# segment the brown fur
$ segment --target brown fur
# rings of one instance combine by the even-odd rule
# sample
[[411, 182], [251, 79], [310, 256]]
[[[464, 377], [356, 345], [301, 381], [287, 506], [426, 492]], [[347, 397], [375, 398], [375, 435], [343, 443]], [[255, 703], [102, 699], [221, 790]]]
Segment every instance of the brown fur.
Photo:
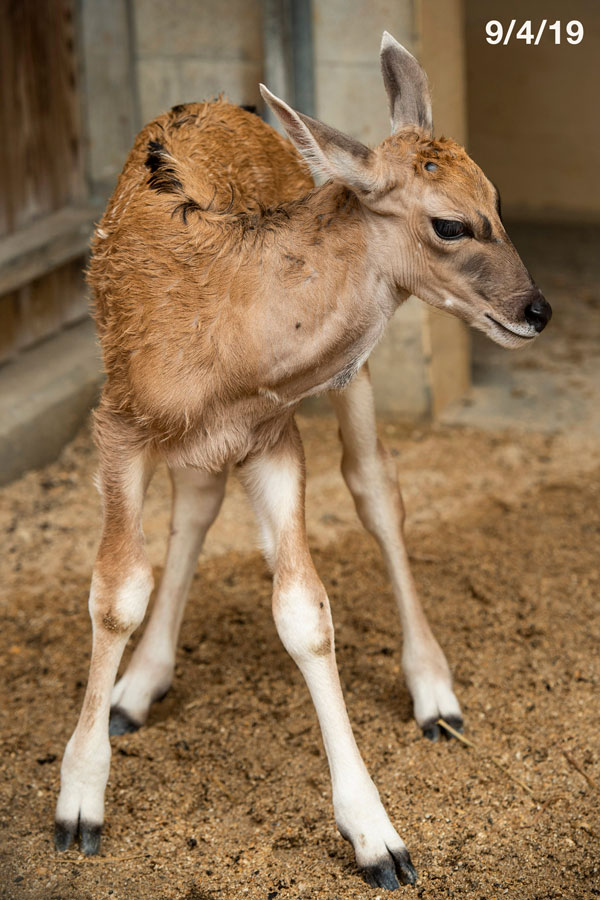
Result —
[[[376, 330], [373, 311], [355, 287], [364, 280], [366, 291], [376, 289], [381, 276], [367, 250], [364, 210], [356, 194], [335, 182], [314, 190], [304, 163], [293, 147], [254, 115], [221, 100], [178, 108], [148, 124], [139, 135], [94, 238], [89, 278], [96, 300], [96, 316], [108, 378], [96, 424], [101, 445], [116, 428], [127, 454], [146, 446], [176, 462], [189, 463], [214, 471], [277, 438], [293, 406], [306, 394], [328, 385], [342, 387], [355, 370], [353, 362], [365, 331]], [[430, 141], [418, 130], [408, 129], [386, 140], [375, 152], [383, 199], [381, 213], [407, 186], [408, 170], [416, 172], [408, 190], [428, 178], [427, 188], [464, 193], [476, 205], [488, 210], [494, 198], [488, 182], [459, 146], [448, 140]], [[439, 168], [432, 174], [423, 172], [424, 162], [434, 158]], [[395, 287], [409, 292], [416, 286], [400, 282]]]
[[[222, 101], [190, 105], [163, 115], [141, 130], [95, 237], [89, 278], [96, 300], [96, 315], [108, 377], [98, 421], [100, 430], [120, 421], [129, 439], [216, 471], [230, 458], [242, 458], [273, 417], [273, 392], [290, 404], [335, 375], [320, 361], [326, 353], [336, 355], [341, 344], [354, 345], [369, 321], [369, 312], [350, 304], [343, 326], [334, 311], [348, 289], [348, 279], [361, 280], [367, 263], [363, 211], [355, 193], [333, 183], [313, 191], [305, 165], [291, 145], [252, 114]], [[488, 182], [460, 147], [449, 140], [432, 141], [410, 128], [386, 140], [375, 152], [388, 197], [407, 190], [407, 165], [414, 169], [413, 190], [423, 181], [444, 195], [465, 194], [473, 206], [489, 209], [494, 197]], [[337, 271], [322, 272], [322, 241]], [[340, 332], [320, 340], [326, 319]], [[435, 173], [423, 172], [424, 161], [435, 159], [438, 169]], [[398, 284], [399, 289], [415, 290], [412, 284]]]

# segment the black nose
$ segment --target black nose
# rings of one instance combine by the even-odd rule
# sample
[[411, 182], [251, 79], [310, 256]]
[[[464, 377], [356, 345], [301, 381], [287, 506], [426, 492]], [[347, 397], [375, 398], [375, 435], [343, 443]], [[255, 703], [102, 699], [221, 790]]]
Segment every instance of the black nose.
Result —
[[524, 311], [525, 318], [528, 324], [532, 325], [538, 333], [542, 331], [551, 319], [552, 315], [552, 309], [549, 303], [545, 299], [539, 289], [535, 288], [533, 292], [533, 297], [530, 303], [526, 307]]

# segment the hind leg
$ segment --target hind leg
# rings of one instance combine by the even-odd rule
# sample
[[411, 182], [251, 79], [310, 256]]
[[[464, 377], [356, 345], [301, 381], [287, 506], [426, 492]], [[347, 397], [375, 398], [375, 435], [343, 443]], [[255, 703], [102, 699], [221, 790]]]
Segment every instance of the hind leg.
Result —
[[440, 731], [436, 722], [441, 716], [457, 729], [462, 730], [462, 713], [453, 690], [451, 674], [446, 658], [432, 632], [419, 600], [411, 571], [403, 537], [404, 509], [394, 464], [377, 437], [373, 393], [366, 365], [342, 393], [329, 394], [338, 417], [343, 448], [342, 473], [352, 495], [362, 523], [379, 543], [390, 578], [402, 624], [404, 637], [402, 663], [406, 681], [413, 700], [414, 714], [426, 737], [436, 741]]
[[207, 532], [218, 514], [223, 498], [227, 475], [225, 471], [216, 475], [189, 468], [179, 469], [170, 469], [173, 491], [173, 507], [169, 543], [164, 573], [148, 624], [125, 672], [113, 689], [110, 722], [110, 734], [119, 734], [136, 730], [146, 721], [151, 704], [165, 695], [170, 688], [173, 676], [177, 642], [188, 593], [199, 555]]
[[136, 450], [134, 441], [120, 422], [100, 412], [98, 416], [98, 442], [101, 456], [100, 477], [104, 510], [103, 531], [93, 574], [89, 600], [93, 637], [88, 683], [78, 723], [66, 747], [61, 768], [61, 787], [56, 810], [55, 844], [58, 850], [65, 850], [79, 833], [82, 852], [89, 854], [98, 852], [104, 815], [104, 794], [109, 772], [111, 754], [108, 731], [108, 724], [111, 693], [122, 654], [129, 637], [143, 619], [152, 586], [152, 572], [145, 550], [141, 522], [141, 513], [144, 493], [152, 471], [152, 460], [142, 451]]

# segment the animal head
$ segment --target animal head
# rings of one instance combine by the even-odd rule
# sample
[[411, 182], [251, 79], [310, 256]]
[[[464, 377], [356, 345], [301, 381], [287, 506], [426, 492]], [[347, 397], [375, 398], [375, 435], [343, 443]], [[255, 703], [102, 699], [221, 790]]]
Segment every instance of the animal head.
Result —
[[342, 183], [358, 196], [398, 292], [411, 292], [432, 306], [446, 309], [482, 331], [499, 344], [510, 348], [520, 346], [536, 337], [550, 320], [551, 308], [531, 278], [502, 225], [499, 192], [461, 146], [449, 139], [434, 139], [428, 78], [415, 58], [386, 32], [381, 45], [381, 66], [391, 114], [391, 136], [374, 149], [310, 117], [295, 111], [261, 85], [261, 93], [281, 122], [292, 142], [309, 164], [314, 174]]

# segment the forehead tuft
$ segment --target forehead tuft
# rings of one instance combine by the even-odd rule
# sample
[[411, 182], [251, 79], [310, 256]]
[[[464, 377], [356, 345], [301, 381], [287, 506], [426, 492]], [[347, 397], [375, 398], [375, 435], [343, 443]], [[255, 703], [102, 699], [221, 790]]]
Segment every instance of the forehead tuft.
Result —
[[403, 158], [412, 157], [413, 168], [420, 173], [428, 162], [436, 164], [436, 170], [432, 172], [433, 177], [437, 178], [460, 172], [473, 175], [480, 170], [469, 156], [463, 147], [454, 140], [442, 137], [434, 140], [427, 137], [420, 131], [408, 128], [399, 131], [385, 140], [381, 146], [391, 155]]
[[[487, 199], [490, 192], [487, 180], [477, 165], [470, 157], [464, 148], [454, 140], [443, 137], [431, 140], [420, 132], [409, 130], [396, 133], [411, 155], [411, 162], [416, 175], [436, 183], [446, 191], [467, 190], [470, 194], [474, 191], [481, 201]], [[424, 169], [429, 162], [435, 164], [435, 169]]]
[[485, 207], [491, 203], [495, 204], [495, 192], [485, 175], [460, 144], [453, 140], [443, 137], [431, 139], [420, 130], [411, 127], [400, 130], [382, 142], [378, 149], [392, 166], [397, 162], [411, 167], [417, 179], [424, 184], [436, 185], [445, 195], [454, 196], [458, 191], [464, 201], [469, 196]]
[[460, 172], [465, 173], [474, 171], [476, 167], [462, 146], [452, 140], [443, 138], [435, 140], [425, 140], [421, 139], [415, 142], [413, 164], [414, 170], [420, 172], [426, 163], [431, 162], [437, 166], [436, 174], [441, 175]]

